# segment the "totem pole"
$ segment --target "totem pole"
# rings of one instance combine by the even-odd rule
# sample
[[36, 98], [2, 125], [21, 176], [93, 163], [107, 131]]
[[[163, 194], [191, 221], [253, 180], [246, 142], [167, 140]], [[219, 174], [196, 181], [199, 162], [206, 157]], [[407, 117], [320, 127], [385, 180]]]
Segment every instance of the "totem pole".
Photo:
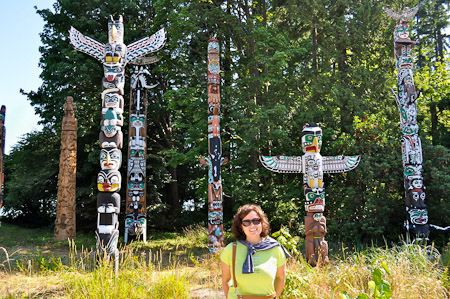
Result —
[[101, 152], [100, 157], [101, 170], [98, 175], [97, 182], [99, 193], [97, 199], [97, 210], [98, 214], [96, 235], [97, 243], [97, 253], [105, 252], [108, 258], [114, 256], [116, 271], [118, 266], [118, 253], [117, 244], [119, 233], [118, 215], [120, 211], [120, 201], [121, 175], [119, 171], [122, 161], [122, 151], [123, 135], [121, 129], [123, 121], [125, 70], [126, 65], [133, 60], [149, 53], [157, 51], [163, 47], [166, 39], [165, 28], [149, 37], [145, 37], [126, 46], [123, 42], [124, 30], [122, 16], [116, 21], [112, 18], [108, 23], [108, 35], [109, 41], [106, 45], [92, 38], [85, 36], [72, 27], [69, 32], [72, 45], [78, 50], [94, 57], [103, 64], [104, 71], [102, 99], [102, 110], [101, 131], [99, 135]]
[[221, 181], [221, 165], [225, 165], [228, 161], [228, 158], [222, 158], [222, 148], [220, 136], [220, 70], [219, 41], [216, 39], [210, 39], [208, 42], [208, 59], [207, 64], [208, 70], [207, 74], [208, 96], [208, 157], [200, 158], [201, 163], [208, 166], [208, 220], [209, 242], [209, 251], [212, 253], [220, 251], [224, 247], [223, 224], [223, 208], [222, 199], [223, 191]]
[[[6, 108], [3, 104], [0, 109], [0, 140], [1, 144], [0, 149], [0, 198], [0, 211], [1, 209], [3, 204], [4, 190], [4, 165], [5, 143], [5, 135], [6, 131], [5, 124], [5, 116]], [[1, 227], [1, 223], [0, 221], [0, 225]]]
[[323, 179], [323, 173], [337, 173], [346, 172], [354, 169], [359, 164], [360, 156], [321, 156], [320, 151], [322, 143], [322, 131], [318, 124], [314, 123], [309, 123], [304, 126], [302, 132], [302, 144], [304, 156], [260, 156], [260, 160], [265, 168], [275, 172], [286, 173], [304, 173], [304, 181], [305, 209], [307, 213], [305, 220], [306, 248], [306, 257], [309, 263], [314, 266], [321, 262], [328, 263], [328, 245], [324, 238], [327, 232], [326, 219], [323, 214], [325, 207], [325, 191]]
[[425, 202], [426, 197], [422, 174], [422, 153], [421, 140], [418, 135], [419, 127], [417, 124], [417, 99], [420, 93], [415, 88], [413, 69], [413, 59], [411, 55], [411, 50], [419, 42], [410, 40], [409, 33], [409, 25], [406, 21], [413, 18], [418, 11], [419, 5], [411, 9], [406, 8], [401, 12], [385, 8], [387, 15], [394, 19], [399, 20], [399, 22], [394, 28], [394, 50], [395, 64], [397, 72], [397, 93], [392, 89], [399, 111], [401, 125], [402, 154], [405, 194], [405, 199], [407, 218], [405, 225], [407, 232], [406, 238], [408, 243], [410, 242], [410, 232], [417, 241], [428, 239], [429, 231], [427, 208]]
[[77, 122], [74, 111], [76, 107], [72, 97], [68, 97], [64, 106], [65, 115], [63, 118], [62, 124], [61, 143], [60, 166], [58, 180], [57, 205], [57, 213], [55, 222], [54, 237], [55, 240], [62, 241], [69, 239], [74, 239], [76, 235], [76, 215], [75, 211], [76, 207], [76, 173], [77, 151]]
[[156, 85], [147, 85], [145, 74], [149, 74], [147, 69], [142, 65], [159, 61], [156, 59], [148, 60], [139, 59], [139, 61], [133, 61], [132, 64], [136, 64], [134, 72], [131, 77], [131, 84], [129, 114], [130, 118], [129, 127], [128, 171], [127, 172], [127, 192], [124, 242], [128, 243], [128, 236], [138, 236], [142, 235], [143, 241], [146, 242], [147, 229], [146, 216], [146, 152], [147, 148], [146, 143], [146, 131], [147, 125], [146, 121], [147, 115], [147, 90], [156, 87]]

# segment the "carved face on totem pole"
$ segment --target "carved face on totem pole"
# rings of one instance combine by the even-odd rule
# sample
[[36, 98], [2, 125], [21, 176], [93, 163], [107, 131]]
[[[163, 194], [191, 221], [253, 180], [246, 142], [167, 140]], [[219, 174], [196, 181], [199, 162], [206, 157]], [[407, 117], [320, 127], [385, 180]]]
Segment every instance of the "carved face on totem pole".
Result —
[[145, 121], [145, 116], [143, 115], [131, 114], [130, 117], [131, 126], [137, 128], [144, 127]]
[[103, 109], [105, 112], [110, 108], [114, 109], [117, 113], [123, 113], [124, 100], [122, 96], [118, 93], [119, 89], [116, 88], [103, 91], [102, 96], [102, 105]]
[[418, 134], [419, 128], [420, 127], [416, 124], [411, 124], [407, 123], [409, 124], [401, 124], [401, 130], [404, 135], [407, 135]]
[[412, 165], [406, 165], [404, 169], [404, 173], [405, 177], [421, 177], [422, 165], [416, 165], [418, 166]]
[[322, 191], [318, 190], [314, 192], [311, 188], [307, 187], [304, 192], [305, 196], [305, 210], [308, 212], [324, 212], [325, 204], [325, 193], [322, 189]]
[[407, 212], [408, 212], [410, 218], [410, 222], [417, 225], [424, 225], [428, 223], [428, 214], [426, 209], [419, 209], [411, 208], [407, 208]]
[[100, 171], [97, 178], [97, 182], [98, 190], [104, 192], [119, 192], [121, 187], [121, 176], [119, 171], [113, 170], [103, 170], [101, 171]]
[[394, 41], [396, 41], [400, 39], [409, 39], [409, 25], [407, 22], [403, 22], [398, 24], [394, 27]]
[[302, 132], [302, 145], [304, 153], [319, 153], [321, 148], [322, 142], [322, 131], [318, 124], [314, 123], [310, 123], [312, 124], [306, 124], [303, 129]]
[[208, 53], [214, 53], [218, 54], [219, 52], [219, 45], [218, 40], [210, 40], [210, 42], [208, 44]]
[[102, 124], [101, 129], [104, 133], [106, 137], [112, 137], [116, 135], [118, 131], [121, 131], [121, 127], [119, 126], [123, 125], [123, 120], [120, 114], [117, 114], [116, 111], [111, 108], [106, 111], [106, 112], [103, 116]]
[[105, 149], [101, 149], [100, 158], [100, 165], [102, 170], [117, 170], [120, 168], [122, 161], [122, 153], [119, 149], [115, 148], [107, 148]]
[[108, 33], [109, 43], [116, 43], [123, 44], [124, 29], [123, 22], [123, 17], [119, 15], [119, 20], [114, 20], [112, 16], [110, 16], [110, 20], [108, 23]]
[[208, 220], [210, 224], [215, 225], [221, 225], [223, 222], [223, 212], [221, 211], [210, 211], [208, 214]]
[[125, 83], [124, 78], [125, 80], [124, 71], [124, 67], [120, 66], [114, 67], [104, 66], [104, 70], [103, 87], [105, 89], [112, 89], [116, 88], [119, 89], [121, 94], [123, 94], [124, 85]]

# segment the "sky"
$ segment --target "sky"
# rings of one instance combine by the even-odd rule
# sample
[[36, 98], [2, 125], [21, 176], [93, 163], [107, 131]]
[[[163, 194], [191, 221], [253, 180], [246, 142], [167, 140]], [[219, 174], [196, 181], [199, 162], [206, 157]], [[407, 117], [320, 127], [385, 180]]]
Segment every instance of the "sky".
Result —
[[20, 0], [12, 1], [0, 0], [3, 4], [0, 10], [0, 28], [2, 28], [2, 45], [0, 48], [0, 55], [4, 67], [3, 72], [0, 72], [0, 105], [6, 105], [5, 124], [6, 129], [5, 146], [5, 151], [7, 155], [13, 146], [20, 140], [21, 136], [34, 130], [40, 130], [41, 126], [37, 124], [40, 119], [34, 112], [34, 108], [30, 104], [26, 97], [20, 94], [21, 87], [25, 92], [36, 91], [42, 83], [39, 77], [41, 70], [38, 66], [40, 56], [39, 49], [41, 43], [39, 34], [43, 31], [43, 27], [44, 23], [41, 17], [35, 12], [34, 5], [39, 9], [52, 8], [54, 0]]

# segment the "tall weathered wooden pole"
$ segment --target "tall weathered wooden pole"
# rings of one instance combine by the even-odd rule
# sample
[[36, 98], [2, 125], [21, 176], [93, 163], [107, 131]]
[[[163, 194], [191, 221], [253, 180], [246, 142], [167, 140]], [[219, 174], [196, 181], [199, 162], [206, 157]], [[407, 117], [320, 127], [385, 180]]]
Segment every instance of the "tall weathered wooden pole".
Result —
[[105, 44], [84, 35], [72, 27], [69, 32], [72, 45], [78, 50], [92, 56], [102, 63], [104, 71], [102, 99], [102, 110], [101, 131], [99, 136], [101, 152], [100, 157], [101, 170], [97, 177], [98, 194], [97, 201], [97, 210], [98, 214], [96, 235], [97, 243], [97, 253], [106, 253], [108, 257], [114, 257], [116, 270], [118, 269], [118, 252], [117, 245], [119, 234], [119, 226], [118, 215], [120, 211], [120, 197], [119, 192], [121, 188], [122, 177], [119, 171], [122, 161], [122, 153], [123, 135], [121, 129], [123, 121], [125, 74], [125, 68], [128, 63], [135, 59], [159, 50], [164, 46], [166, 39], [166, 32], [164, 28], [151, 36], [140, 39], [128, 45], [124, 45], [124, 29], [122, 15], [117, 21], [112, 18], [108, 23], [108, 34], [109, 42]]
[[216, 252], [220, 250], [224, 247], [223, 225], [223, 207], [222, 198], [223, 192], [221, 180], [221, 165], [227, 164], [228, 158], [222, 158], [222, 148], [220, 134], [220, 65], [219, 42], [217, 39], [210, 39], [208, 42], [208, 56], [207, 65], [208, 69], [207, 76], [208, 98], [208, 149], [209, 155], [205, 158], [200, 158], [200, 162], [208, 166], [208, 220], [209, 242], [209, 252]]
[[76, 238], [76, 174], [77, 152], [77, 121], [75, 117], [75, 105], [72, 97], [68, 97], [64, 106], [65, 115], [62, 122], [61, 143], [60, 164], [58, 180], [57, 205], [57, 213], [55, 222], [54, 239], [60, 241]]

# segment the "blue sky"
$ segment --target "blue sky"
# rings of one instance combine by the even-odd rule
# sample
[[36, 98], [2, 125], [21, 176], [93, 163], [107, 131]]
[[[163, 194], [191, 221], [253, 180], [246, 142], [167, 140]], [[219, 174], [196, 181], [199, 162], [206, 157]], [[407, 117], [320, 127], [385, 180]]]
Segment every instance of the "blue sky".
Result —
[[35, 115], [34, 110], [25, 96], [20, 94], [21, 88], [27, 91], [36, 90], [40, 86], [42, 82], [39, 77], [41, 71], [38, 66], [40, 54], [39, 47], [41, 44], [39, 34], [42, 32], [44, 23], [40, 16], [35, 12], [34, 5], [40, 9], [47, 8], [51, 8], [55, 0], [23, 0], [11, 1], [1, 0], [5, 2], [0, 11], [0, 28], [2, 28], [2, 45], [0, 48], [0, 55], [4, 67], [2, 72], [0, 72], [0, 88], [1, 92], [0, 101], [0, 105], [6, 105], [6, 115], [5, 119], [6, 133], [5, 150], [8, 154], [11, 147], [19, 141], [21, 136], [32, 131], [34, 129], [38, 130], [41, 128], [37, 124], [39, 117]]

